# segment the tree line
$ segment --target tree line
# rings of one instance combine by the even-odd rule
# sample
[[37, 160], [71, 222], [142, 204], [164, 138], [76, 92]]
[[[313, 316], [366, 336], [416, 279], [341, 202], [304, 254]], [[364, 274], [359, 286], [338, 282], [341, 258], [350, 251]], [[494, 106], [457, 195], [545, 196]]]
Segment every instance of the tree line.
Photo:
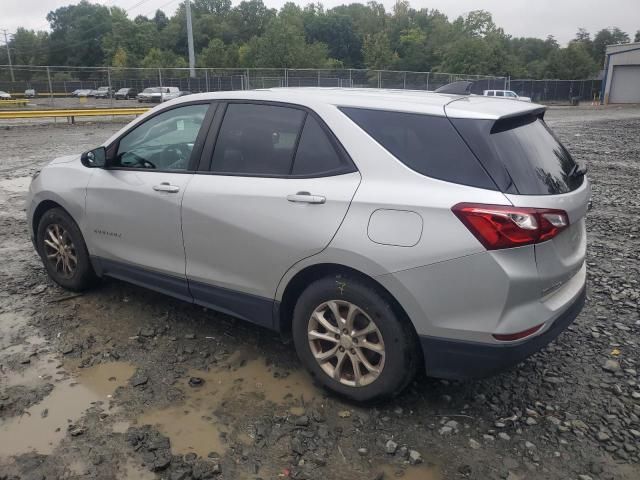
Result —
[[[606, 45], [630, 42], [630, 36], [618, 28], [605, 28], [592, 35], [581, 27], [574, 38], [563, 48], [551, 34], [546, 39], [513, 37], [495, 24], [489, 11], [477, 10], [452, 20], [436, 9], [413, 9], [407, 0], [399, 0], [389, 13], [380, 2], [371, 1], [366, 4], [353, 3], [326, 9], [318, 2], [302, 7], [290, 2], [278, 10], [267, 7], [262, 0], [245, 0], [233, 7], [230, 0], [192, 0], [193, 29], [197, 66], [214, 68], [261, 67], [294, 68], [361, 68], [479, 74], [532, 78], [580, 79], [593, 77], [602, 67]], [[21, 65], [105, 66], [120, 67], [187, 67], [186, 8], [182, 2], [171, 17], [159, 9], [152, 15], [129, 18], [126, 9], [95, 4], [82, 0], [79, 4], [60, 7], [46, 15], [51, 31], [40, 31], [18, 28], [8, 41], [13, 63]], [[0, 49], [0, 63], [7, 64], [6, 49]], [[635, 35], [635, 41], [640, 41], [640, 29]], [[18, 71], [17, 76], [29, 74]]]

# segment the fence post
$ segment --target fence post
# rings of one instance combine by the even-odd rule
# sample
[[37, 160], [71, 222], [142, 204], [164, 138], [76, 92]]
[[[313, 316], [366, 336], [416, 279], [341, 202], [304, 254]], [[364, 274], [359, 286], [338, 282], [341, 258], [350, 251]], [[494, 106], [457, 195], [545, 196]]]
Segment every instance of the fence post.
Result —
[[406, 89], [406, 79], [407, 73], [405, 70], [403, 77], [403, 89]]
[[286, 68], [284, 69], [285, 85], [283, 86], [287, 87], [289, 86], [288, 79], [288, 69]]
[[51, 78], [50, 74], [50, 70], [48, 66], [47, 67], [46, 69], [47, 73], [48, 81], [50, 97], [50, 102], [52, 106], [53, 104], [53, 92]]
[[378, 73], [378, 88], [382, 88], [381, 85], [382, 87], [381, 71], [376, 72]]
[[427, 72], [426, 81], [426, 89], [428, 92], [429, 88], [429, 80], [430, 72]]
[[210, 91], [209, 86], [208, 73], [208, 69], [205, 69], [205, 83], [206, 91], [208, 92]]
[[159, 82], [159, 86], [162, 87], [162, 77], [161, 70], [162, 69], [158, 68], [158, 74]]
[[250, 81], [249, 74], [249, 70], [248, 67], [245, 71], [246, 75], [246, 81], [244, 86], [245, 88], [243, 89], [250, 89]]
[[111, 79], [111, 68], [109, 67], [107, 67], [107, 71], [108, 83], [109, 92], [110, 106], [113, 107], [113, 95]]
[[352, 74], [352, 70], [350, 67], [349, 72], [349, 87], [352, 88], [353, 86]]

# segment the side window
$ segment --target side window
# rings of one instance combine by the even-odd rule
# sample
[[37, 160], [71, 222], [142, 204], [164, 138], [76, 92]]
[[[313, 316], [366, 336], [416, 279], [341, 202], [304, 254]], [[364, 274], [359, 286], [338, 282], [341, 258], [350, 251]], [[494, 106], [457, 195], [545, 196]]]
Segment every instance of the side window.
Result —
[[122, 168], [140, 168], [164, 170], [184, 170], [188, 169], [191, 152], [210, 104], [201, 105], [193, 105], [172, 109], [156, 116], [144, 122], [123, 137], [119, 143], [115, 161], [112, 166]]
[[217, 139], [212, 161], [211, 171], [219, 173], [258, 175], [264, 174], [284, 176], [290, 173], [296, 145], [306, 113], [299, 109], [268, 105], [229, 103]]
[[495, 91], [488, 91], [488, 96], [495, 96]]
[[320, 175], [338, 171], [343, 167], [343, 162], [326, 134], [315, 118], [311, 114], [307, 116], [296, 154], [292, 172], [293, 175]]
[[448, 119], [443, 116], [439, 116], [366, 109], [341, 107], [340, 110], [390, 153], [409, 168], [425, 176], [450, 182], [495, 190], [495, 185]]
[[506, 97], [516, 98], [516, 94], [514, 92], [508, 91], [504, 93]]
[[504, 92], [502, 91], [497, 91], [495, 92], [496, 96], [502, 97], [504, 96]]

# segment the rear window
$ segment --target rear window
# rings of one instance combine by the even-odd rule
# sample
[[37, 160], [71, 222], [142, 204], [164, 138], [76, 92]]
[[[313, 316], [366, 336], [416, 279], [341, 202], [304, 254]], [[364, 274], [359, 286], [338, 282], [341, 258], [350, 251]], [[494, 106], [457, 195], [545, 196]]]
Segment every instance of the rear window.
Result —
[[426, 176], [445, 181], [482, 188], [496, 190], [496, 186], [452, 125], [446, 117], [367, 109], [342, 107], [339, 109], [389, 152], [405, 165], [415, 171]]
[[583, 175], [576, 173], [576, 163], [566, 149], [554, 135], [543, 120], [538, 115], [527, 115], [514, 118], [492, 121], [451, 119], [462, 135], [501, 189], [506, 193], [529, 195], [544, 195], [568, 193], [580, 187], [584, 179]]

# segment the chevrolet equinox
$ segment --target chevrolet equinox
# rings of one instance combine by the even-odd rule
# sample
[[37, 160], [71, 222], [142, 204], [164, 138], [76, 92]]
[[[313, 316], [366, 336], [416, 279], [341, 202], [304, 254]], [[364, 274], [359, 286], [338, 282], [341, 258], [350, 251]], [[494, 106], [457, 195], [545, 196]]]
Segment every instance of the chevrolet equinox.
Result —
[[358, 402], [390, 396], [401, 392], [421, 366], [432, 377], [459, 379], [487, 376], [518, 362], [545, 346], [570, 324], [582, 308], [585, 297], [586, 216], [591, 188], [583, 170], [545, 124], [543, 106], [480, 96], [411, 91], [297, 88], [197, 94], [169, 101], [140, 116], [93, 151], [55, 159], [33, 178], [27, 204], [28, 223], [35, 247], [50, 277], [64, 288], [82, 291], [104, 276], [121, 279], [291, 335], [301, 362], [322, 385]]

